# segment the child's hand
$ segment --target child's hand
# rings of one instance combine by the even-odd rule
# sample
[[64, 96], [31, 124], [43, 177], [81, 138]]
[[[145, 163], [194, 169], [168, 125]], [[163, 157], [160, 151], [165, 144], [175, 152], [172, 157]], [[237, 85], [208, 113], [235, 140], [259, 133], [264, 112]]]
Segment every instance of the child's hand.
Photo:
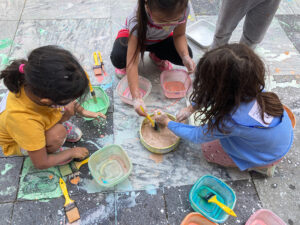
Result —
[[73, 149], [72, 154], [72, 158], [84, 159], [85, 158], [89, 155], [89, 153], [88, 149], [87, 149], [83, 147], [74, 147], [76, 148], [71, 148]]
[[83, 110], [82, 109], [81, 114], [83, 117], [91, 118], [95, 118], [99, 120], [99, 116], [100, 117], [104, 119], [106, 119], [106, 116], [100, 112], [92, 112], [87, 110]]
[[192, 105], [189, 106], [180, 110], [178, 114], [176, 116], [176, 120], [177, 122], [181, 122], [189, 118], [194, 111], [195, 111], [192, 106]]
[[146, 107], [142, 98], [137, 98], [133, 100], [133, 104], [135, 111], [141, 116], [145, 116], [146, 118], [146, 113], [142, 112], [141, 108], [139, 107], [142, 106], [145, 111], [147, 111]]
[[155, 111], [154, 116], [154, 118], [156, 122], [165, 126], [169, 125], [168, 124], [171, 120], [167, 115], [166, 113], [159, 111]]
[[182, 61], [184, 65], [187, 69], [189, 74], [193, 73], [195, 70], [196, 65], [195, 63], [189, 55], [184, 56], [182, 57]]

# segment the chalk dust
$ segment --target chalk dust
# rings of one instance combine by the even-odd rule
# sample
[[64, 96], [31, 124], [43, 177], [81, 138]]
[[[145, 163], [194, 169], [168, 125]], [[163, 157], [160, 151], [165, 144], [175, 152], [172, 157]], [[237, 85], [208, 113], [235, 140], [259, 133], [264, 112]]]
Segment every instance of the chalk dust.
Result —
[[70, 180], [70, 184], [71, 183], [75, 185], [76, 185], [80, 182], [80, 178], [81, 177], [77, 176], [76, 177]]
[[151, 125], [152, 124], [148, 121], [142, 125], [141, 134], [147, 144], [153, 147], [161, 149], [164, 148], [168, 147], [176, 143], [179, 138], [173, 133], [169, 130], [167, 126], [163, 126], [159, 124], [158, 123], [159, 129], [159, 131], [155, 131]]
[[155, 154], [151, 153], [149, 156], [149, 158], [154, 161], [156, 162], [154, 163], [158, 163], [156, 164], [163, 162], [163, 155], [161, 154]]

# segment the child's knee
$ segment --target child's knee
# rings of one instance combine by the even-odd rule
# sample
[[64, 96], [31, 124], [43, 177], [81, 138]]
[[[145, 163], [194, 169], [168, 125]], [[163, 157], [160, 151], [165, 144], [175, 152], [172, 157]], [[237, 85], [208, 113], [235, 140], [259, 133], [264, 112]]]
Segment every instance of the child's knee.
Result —
[[57, 150], [57, 149], [63, 145], [67, 135], [67, 132], [65, 128], [62, 124], [56, 124], [56, 125], [47, 131], [46, 132], [46, 138], [47, 146], [51, 146], [53, 148]]
[[117, 39], [116, 39], [110, 56], [112, 64], [117, 68], [122, 69], [126, 67], [127, 47], [123, 42], [127, 41], [122, 39], [129, 39], [127, 38], [119, 38]]

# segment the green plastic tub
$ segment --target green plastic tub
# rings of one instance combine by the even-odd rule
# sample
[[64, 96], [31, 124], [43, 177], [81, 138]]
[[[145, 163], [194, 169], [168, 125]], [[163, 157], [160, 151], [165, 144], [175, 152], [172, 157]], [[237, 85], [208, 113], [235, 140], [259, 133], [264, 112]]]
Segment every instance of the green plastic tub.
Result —
[[92, 176], [100, 186], [107, 188], [112, 187], [124, 181], [130, 174], [132, 170], [132, 164], [126, 152], [118, 145], [108, 145], [92, 154], [88, 162], [88, 166]]
[[[109, 106], [110, 105], [110, 101], [108, 96], [104, 90], [99, 86], [93, 86], [94, 91], [96, 96], [97, 102], [98, 103], [95, 103], [93, 98], [90, 96], [80, 105], [85, 109], [94, 112], [101, 112], [102, 114], [106, 114]], [[95, 118], [86, 118], [84, 117], [85, 120], [92, 120]]]

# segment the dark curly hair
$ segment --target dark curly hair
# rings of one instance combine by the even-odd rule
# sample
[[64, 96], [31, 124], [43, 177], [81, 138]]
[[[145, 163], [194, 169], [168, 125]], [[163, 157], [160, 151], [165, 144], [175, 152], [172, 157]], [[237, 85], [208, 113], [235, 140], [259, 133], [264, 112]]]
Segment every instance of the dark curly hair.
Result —
[[[20, 93], [21, 86], [26, 85], [32, 92], [32, 93], [38, 97], [51, 99], [55, 104], [67, 100], [73, 100], [80, 97], [88, 92], [88, 81], [84, 70], [74, 56], [68, 51], [56, 46], [44, 46], [36, 49], [31, 52], [28, 57], [28, 60], [23, 59], [19, 60], [15, 60], [1, 72], [0, 77], [4, 82], [9, 91], [16, 93]], [[21, 64], [25, 64], [24, 69], [24, 74], [19, 72], [19, 67]]]
[[199, 62], [196, 68], [195, 77], [193, 84], [193, 91], [190, 100], [195, 103], [196, 112], [195, 119], [200, 121], [201, 125], [207, 124], [207, 129], [206, 133], [211, 132], [217, 128], [220, 132], [227, 133], [231, 131], [225, 125], [226, 121], [230, 120], [230, 113], [234, 113], [242, 102], [246, 103], [256, 99], [261, 108], [261, 117], [264, 122], [264, 113], [274, 116], [281, 116], [283, 113], [283, 106], [275, 93], [271, 92], [262, 92], [265, 86], [265, 69], [264, 64], [260, 58], [255, 54], [253, 50], [246, 46], [241, 44], [229, 44], [205, 53]]

